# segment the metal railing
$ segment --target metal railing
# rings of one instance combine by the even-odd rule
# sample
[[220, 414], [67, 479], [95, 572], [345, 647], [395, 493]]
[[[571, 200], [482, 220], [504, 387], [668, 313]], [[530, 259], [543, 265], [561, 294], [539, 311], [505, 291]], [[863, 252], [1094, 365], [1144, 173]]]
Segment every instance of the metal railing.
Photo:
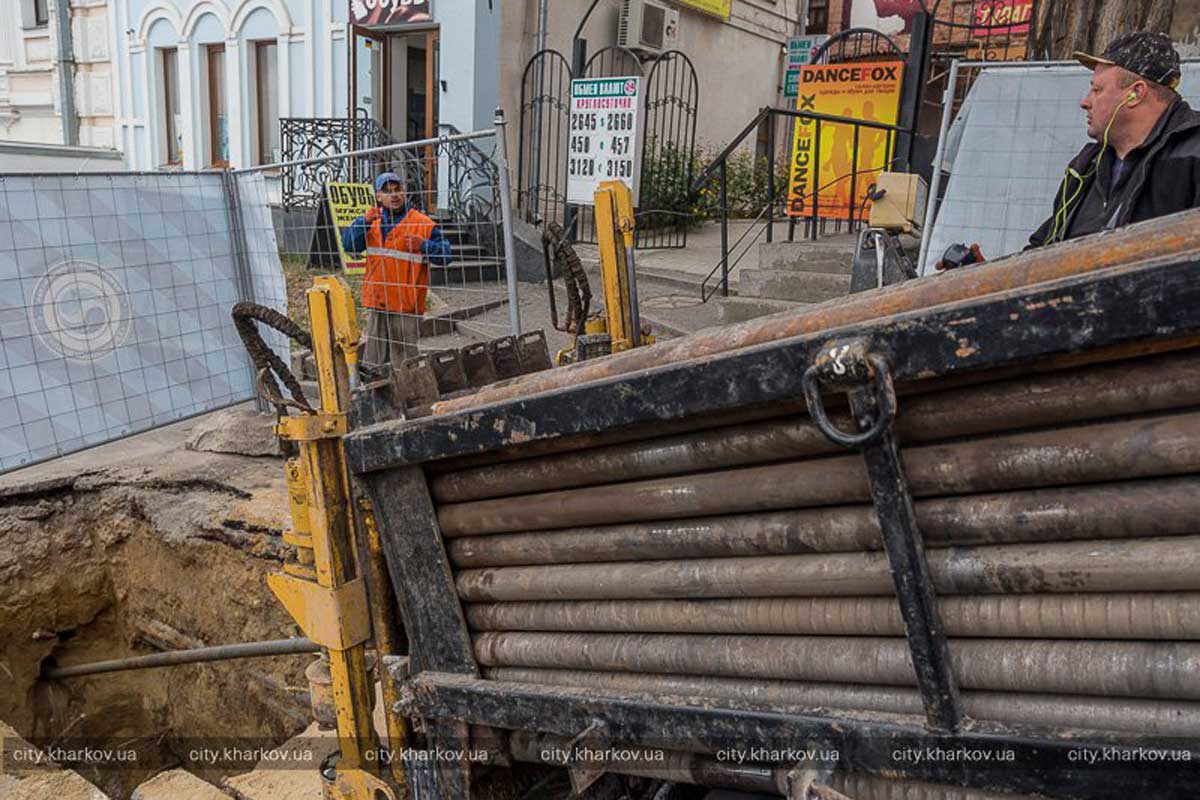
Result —
[[493, 219], [499, 216], [501, 205], [499, 190], [499, 175], [494, 144], [486, 151], [478, 145], [478, 139], [466, 138], [456, 126], [448, 123], [440, 123], [438, 127], [442, 137], [442, 158], [447, 180], [444, 204], [447, 210], [457, 217], [465, 219]]
[[[754, 244], [765, 234], [767, 243], [773, 241], [778, 202], [788, 189], [788, 181], [781, 187], [776, 187], [776, 120], [814, 123], [812, 175], [820, 177], [822, 126], [848, 126], [852, 127], [850, 155], [851, 170], [822, 185], [816, 184], [810, 197], [800, 199], [808, 211], [802, 214], [782, 212], [788, 219], [788, 241], [794, 241], [797, 222], [804, 223], [803, 237], [815, 240], [830, 217], [821, 213], [820, 193], [845, 180], [849, 180], [849, 198], [845, 220], [852, 231], [861, 222], [865, 201], [856, 196], [860, 176], [885, 170], [892, 166], [896, 134], [907, 133], [906, 129], [891, 124], [791, 109], [764, 107], [751, 121], [701, 172], [691, 186], [691, 196], [695, 196], [715, 178], [718, 186], [718, 211], [721, 229], [721, 258], [707, 275], [701, 285], [702, 302], [707, 302], [719, 289], [723, 297], [729, 295], [729, 275]], [[730, 158], [765, 122], [768, 126], [767, 161], [767, 202], [754, 218], [751, 224], [731, 247], [729, 240], [728, 164]], [[859, 163], [862, 128], [887, 133], [883, 164], [862, 169]], [[750, 242], [740, 253], [736, 251], [753, 232]], [[710, 287], [710, 283], [719, 274], [719, 282]], [[841, 219], [833, 219], [840, 226]]]
[[[231, 171], [233, 189], [250, 202], [265, 207], [268, 203], [262, 174], [305, 175], [307, 179], [372, 184], [375, 174], [399, 164], [416, 166], [407, 172], [404, 204], [430, 216], [439, 233], [411, 233], [427, 240], [408, 257], [390, 255], [393, 271], [365, 279], [365, 255], [350, 250], [342, 234], [352, 226], [350, 219], [376, 202], [374, 195], [344, 218], [325, 208], [326, 182], [308, 188], [319, 211], [315, 216], [307, 209], [278, 208], [249, 222], [244, 232], [246, 257], [252, 261], [278, 259], [292, 283], [303, 282], [309, 270], [344, 272], [363, 313], [364, 361], [373, 364], [391, 363], [521, 332], [509, 200], [509, 172], [504, 155], [504, 117], [498, 114], [495, 128], [463, 133], [445, 124], [439, 137], [339, 152], [331, 148], [317, 155]], [[353, 243], [356, 251], [369, 249], [361, 237]], [[442, 181], [428, 179], [440, 168]], [[419, 266], [399, 268], [398, 262]], [[302, 318], [306, 309], [295, 309]]]
[[[425, 197], [426, 187], [433, 185], [433, 167], [428, 156], [413, 149], [388, 149], [402, 144], [374, 119], [362, 115], [345, 118], [280, 118], [282, 165], [263, 165], [280, 169], [282, 204], [285, 209], [317, 208], [323, 200], [326, 182], [357, 182], [386, 168], [404, 174], [409, 186], [416, 188], [415, 196]], [[351, 153], [364, 153], [355, 157], [337, 158]]]

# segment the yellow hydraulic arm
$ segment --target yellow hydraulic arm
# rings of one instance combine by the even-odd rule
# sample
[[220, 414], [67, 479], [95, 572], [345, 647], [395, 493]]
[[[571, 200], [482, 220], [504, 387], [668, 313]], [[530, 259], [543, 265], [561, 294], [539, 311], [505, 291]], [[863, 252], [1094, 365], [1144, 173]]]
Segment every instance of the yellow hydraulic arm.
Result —
[[628, 186], [619, 181], [607, 181], [602, 183], [594, 195], [597, 238], [601, 260], [601, 269], [607, 320], [607, 331], [611, 338], [613, 353], [642, 345], [637, 298], [636, 280], [634, 276], [634, 214], [632, 194]]
[[[299, 457], [288, 461], [287, 468], [293, 527], [284, 537], [297, 548], [297, 561], [285, 565], [285, 571], [268, 577], [269, 586], [309, 638], [321, 645], [328, 659], [340, 751], [335, 780], [324, 788], [328, 800], [395, 800], [395, 790], [379, 778], [381, 752], [372, 721], [373, 687], [368, 673], [366, 647], [372, 630], [365, 580], [358, 574], [349, 483], [341, 438], [346, 432], [351, 387], [355, 374], [359, 334], [351, 291], [339, 277], [317, 277], [307, 293], [320, 397], [316, 412], [281, 418], [276, 433], [298, 445]], [[398, 751], [403, 745], [402, 732], [390, 736], [392, 748]]]

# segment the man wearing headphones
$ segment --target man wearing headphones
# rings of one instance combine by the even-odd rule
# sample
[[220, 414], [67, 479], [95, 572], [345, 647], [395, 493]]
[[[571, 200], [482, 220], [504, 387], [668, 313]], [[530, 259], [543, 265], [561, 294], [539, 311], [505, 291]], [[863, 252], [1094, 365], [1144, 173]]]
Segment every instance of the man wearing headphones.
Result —
[[1176, 92], [1181, 77], [1180, 58], [1166, 35], [1136, 31], [1116, 38], [1100, 57], [1077, 52], [1074, 57], [1094, 71], [1089, 91], [1079, 105], [1087, 112], [1087, 134], [1093, 140], [1071, 161], [1054, 200], [1054, 214], [1030, 236], [1030, 248], [1054, 243], [1200, 206], [1200, 116]]

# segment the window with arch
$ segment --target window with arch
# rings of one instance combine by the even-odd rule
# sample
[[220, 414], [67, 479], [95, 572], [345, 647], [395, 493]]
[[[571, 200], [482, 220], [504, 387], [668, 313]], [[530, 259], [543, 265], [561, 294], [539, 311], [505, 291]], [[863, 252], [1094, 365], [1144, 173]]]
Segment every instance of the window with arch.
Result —
[[253, 82], [255, 103], [254, 110], [254, 124], [256, 131], [255, 165], [278, 162], [280, 158], [280, 140], [278, 99], [279, 89], [278, 60], [278, 45], [274, 39], [254, 42]]
[[230, 158], [228, 102], [226, 84], [226, 73], [225, 46], [221, 44], [206, 45], [207, 71], [209, 153], [212, 167], [228, 167]]
[[162, 89], [160, 109], [164, 135], [163, 150], [166, 165], [181, 165], [183, 160], [181, 107], [177, 48], [159, 48], [159, 77]]

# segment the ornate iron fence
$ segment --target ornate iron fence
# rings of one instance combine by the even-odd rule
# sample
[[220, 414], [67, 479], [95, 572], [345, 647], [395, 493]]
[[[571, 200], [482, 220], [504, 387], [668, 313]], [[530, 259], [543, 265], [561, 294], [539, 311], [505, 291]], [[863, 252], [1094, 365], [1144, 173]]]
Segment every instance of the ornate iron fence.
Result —
[[285, 210], [317, 208], [323, 200], [326, 182], [369, 182], [372, 176], [382, 171], [389, 170], [404, 174], [413, 197], [426, 198], [432, 181], [433, 165], [417, 151], [394, 150], [381, 154], [369, 154], [343, 159], [322, 160], [323, 157], [399, 144], [380, 124], [368, 116], [345, 118], [284, 118], [280, 120], [282, 152], [281, 176], [282, 180], [282, 204]]

